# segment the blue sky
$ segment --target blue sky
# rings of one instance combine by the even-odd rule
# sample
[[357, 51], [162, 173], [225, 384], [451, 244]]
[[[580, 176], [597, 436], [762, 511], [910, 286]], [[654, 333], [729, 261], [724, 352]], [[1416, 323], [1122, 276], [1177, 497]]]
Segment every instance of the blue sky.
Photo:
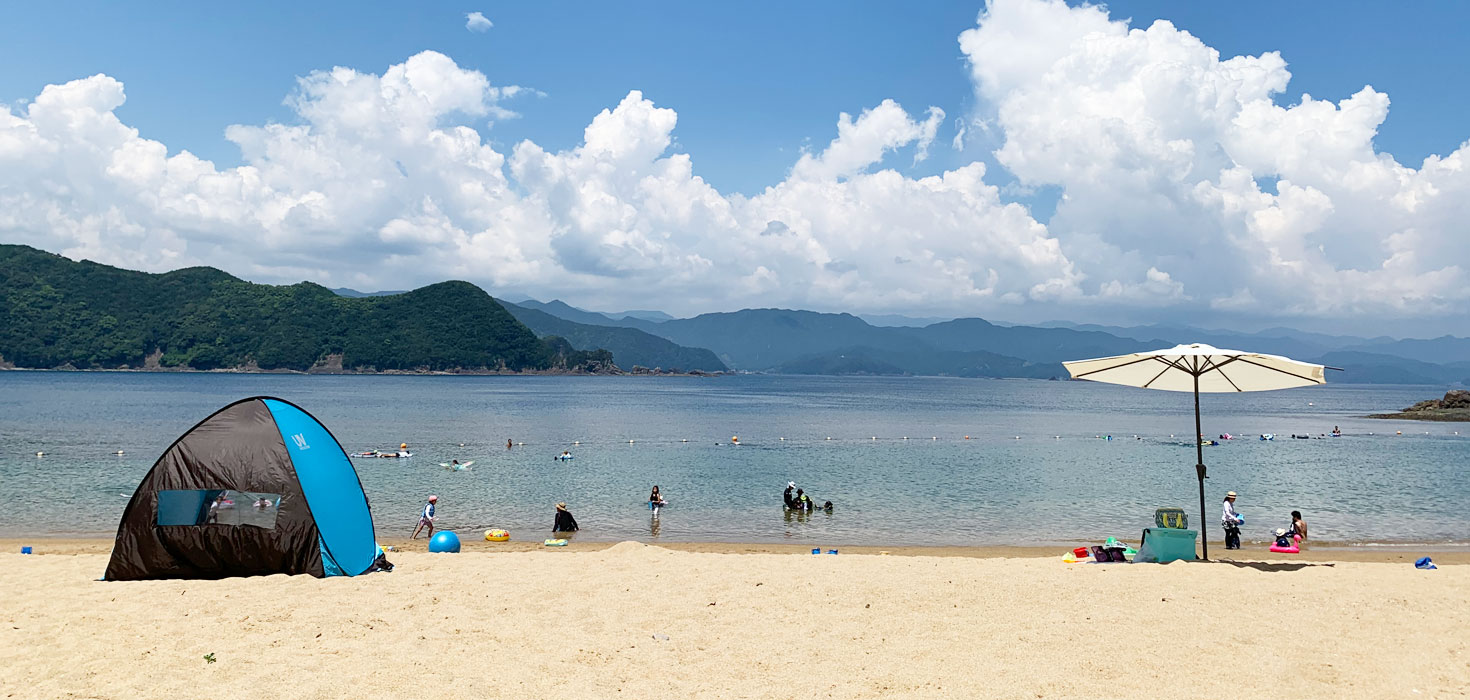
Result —
[[[696, 172], [722, 190], [753, 193], [782, 179], [802, 147], [828, 141], [838, 112], [856, 113], [890, 97], [912, 110], [935, 104], [952, 116], [941, 137], [953, 136], [953, 119], [974, 106], [955, 36], [974, 22], [980, 5], [976, 2], [870, 2], [560, 3], [333, 2], [291, 3], [19, 3], [8, 8], [9, 21], [0, 25], [0, 101], [13, 102], [33, 96], [45, 85], [103, 72], [126, 83], [129, 101], [117, 113], [144, 135], [227, 166], [239, 163], [238, 149], [222, 137], [226, 125], [292, 120], [282, 103], [299, 75], [338, 65], [374, 73], [425, 48], [444, 52], [462, 66], [484, 72], [493, 84], [533, 87], [548, 96], [522, 98], [509, 105], [524, 116], [483, 130], [486, 138], [506, 147], [526, 137], [548, 148], [573, 148], [589, 118], [633, 89], [679, 112], [677, 147], [696, 156]], [[1113, 17], [1130, 16], [1137, 27], [1167, 18], [1228, 56], [1280, 50], [1292, 70], [1292, 85], [1278, 100], [1292, 103], [1304, 92], [1335, 101], [1369, 84], [1393, 98], [1393, 108], [1376, 144], [1411, 165], [1431, 153], [1449, 153], [1466, 138], [1463, 115], [1470, 111], [1470, 75], [1453, 67], [1470, 65], [1470, 42], [1463, 41], [1470, 5], [1462, 2], [1367, 3], [1191, 2], [1107, 2]], [[978, 155], [935, 150], [935, 156], [910, 172], [935, 173]], [[465, 14], [480, 11], [496, 25], [485, 34], [466, 31]]]
[[[1113, 2], [1103, 8], [1045, 0], [971, 2], [641, 3], [28, 3], [9, 6], [0, 39], [0, 163], [0, 239], [150, 272], [206, 263], [258, 282], [312, 281], [366, 289], [400, 289], [460, 277], [501, 295], [521, 294], [602, 309], [661, 307], [680, 315], [755, 306], [931, 316], [980, 315], [1013, 323], [1061, 318], [1126, 324], [1207, 317], [1217, 326], [1301, 325], [1327, 331], [1435, 334], [1470, 322], [1470, 249], [1463, 229], [1470, 203], [1470, 123], [1466, 3]], [[465, 27], [471, 11], [494, 23], [483, 33]], [[489, 86], [531, 89], [509, 97]]]

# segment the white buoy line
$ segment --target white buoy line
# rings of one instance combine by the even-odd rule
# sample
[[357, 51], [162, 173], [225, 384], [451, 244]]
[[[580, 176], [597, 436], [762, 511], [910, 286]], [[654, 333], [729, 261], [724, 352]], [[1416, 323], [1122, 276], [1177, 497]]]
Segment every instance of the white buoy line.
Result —
[[[869, 434], [865, 442], [870, 444], [877, 442], [910, 442], [914, 439], [907, 435], [890, 437], [879, 436]], [[674, 439], [665, 440], [641, 438], [628, 438], [624, 444], [631, 445], [643, 445], [674, 444]], [[1103, 440], [1111, 436], [1099, 433], [1092, 435], [1079, 435], [1065, 436], [1057, 434], [1052, 435], [1054, 442], [1066, 439]], [[979, 443], [987, 441], [987, 436], [962, 435], [945, 441]], [[855, 439], [828, 435], [821, 438], [809, 438], [814, 442], [843, 442]], [[777, 443], [800, 445], [804, 439], [780, 436], [776, 438]], [[715, 440], [718, 445], [734, 445], [761, 444], [750, 440], [738, 441]], [[1131, 434], [1132, 441], [1164, 440], [1161, 436], [1152, 438], [1141, 434]], [[602, 441], [573, 440], [570, 444], [576, 446], [606, 444]], [[31, 454], [37, 458], [56, 456], [54, 452], [39, 450]], [[1250, 434], [1242, 434], [1235, 442], [1256, 442]], [[128, 451], [120, 449], [106, 453], [110, 456], [128, 456]], [[1418, 433], [1411, 432], [1407, 435], [1435, 436], [1431, 430]], [[1026, 435], [1014, 435], [1005, 436], [1012, 441], [1024, 440]], [[1455, 430], [1448, 433], [1438, 433], [1442, 436], [1460, 436], [1462, 432]], [[1383, 434], [1390, 437], [1401, 437], [1405, 435], [1404, 431]], [[1377, 437], [1376, 430], [1356, 435]], [[690, 438], [679, 438], [677, 444], [690, 444]], [[1168, 434], [1167, 440], [1181, 440], [1177, 434]], [[942, 438], [931, 435], [930, 442], [937, 442]], [[522, 441], [513, 443], [518, 446], [527, 446], [527, 442]], [[1002, 437], [991, 435], [988, 439], [999, 439]], [[456, 443], [462, 447], [469, 443]]]

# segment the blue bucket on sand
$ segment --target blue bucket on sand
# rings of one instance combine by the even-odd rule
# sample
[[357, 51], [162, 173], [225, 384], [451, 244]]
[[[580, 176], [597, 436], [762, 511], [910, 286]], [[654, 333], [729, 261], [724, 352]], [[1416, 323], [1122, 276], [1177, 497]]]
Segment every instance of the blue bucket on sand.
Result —
[[23, 546], [21, 549], [21, 554], [32, 554], [32, 546]]
[[811, 550], [811, 553], [815, 555], [817, 554], [821, 554], [821, 549], [819, 548], [815, 548]]

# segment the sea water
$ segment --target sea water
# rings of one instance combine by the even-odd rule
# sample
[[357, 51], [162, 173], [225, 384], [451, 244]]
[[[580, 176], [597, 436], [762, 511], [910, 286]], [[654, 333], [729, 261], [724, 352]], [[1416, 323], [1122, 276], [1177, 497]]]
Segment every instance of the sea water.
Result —
[[[1071, 544], [1116, 536], [1133, 542], [1159, 506], [1183, 507], [1198, 525], [1192, 395], [1065, 381], [740, 375], [708, 378], [85, 373], [0, 371], [0, 536], [111, 535], [137, 483], [172, 441], [210, 413], [242, 397], [265, 395], [290, 399], [318, 417], [350, 452], [411, 446], [412, 459], [353, 459], [368, 496], [380, 539], [407, 537], [428, 494], [439, 495], [439, 524], [472, 538], [489, 527], [507, 528], [515, 539], [539, 540], [550, 533], [554, 503], [565, 500], [583, 528], [578, 539], [906, 545]], [[1355, 544], [1466, 543], [1470, 533], [1470, 425], [1364, 419], [1442, 394], [1443, 387], [1331, 385], [1286, 391], [1202, 397], [1204, 434], [1241, 436], [1203, 449], [1207, 466], [1205, 531], [1218, 541], [1220, 503], [1226, 490], [1238, 491], [1246, 539], [1264, 540], [1300, 509], [1317, 540]], [[790, 480], [835, 510], [799, 516], [782, 510], [781, 491]], [[657, 483], [670, 503], [655, 516], [646, 506], [647, 493]], [[472, 470], [451, 472], [439, 464], [474, 460]], [[1345, 436], [1290, 439], [1292, 433], [1326, 436], [1337, 425]], [[555, 461], [565, 449], [576, 459]]]

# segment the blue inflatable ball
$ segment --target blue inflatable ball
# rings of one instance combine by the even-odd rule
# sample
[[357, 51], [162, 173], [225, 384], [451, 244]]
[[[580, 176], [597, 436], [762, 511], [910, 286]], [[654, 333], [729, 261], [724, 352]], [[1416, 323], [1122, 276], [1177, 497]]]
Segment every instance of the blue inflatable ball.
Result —
[[454, 532], [450, 531], [441, 531], [433, 536], [430, 541], [428, 549], [432, 553], [458, 553], [461, 547], [460, 540]]

